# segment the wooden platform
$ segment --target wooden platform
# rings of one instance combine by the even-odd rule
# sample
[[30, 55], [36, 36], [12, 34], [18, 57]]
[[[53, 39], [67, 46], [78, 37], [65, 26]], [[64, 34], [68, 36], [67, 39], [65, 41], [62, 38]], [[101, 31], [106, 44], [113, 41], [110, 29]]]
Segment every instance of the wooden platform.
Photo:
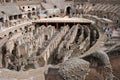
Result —
[[75, 17], [70, 18], [66, 16], [66, 17], [63, 18], [61, 17], [47, 18], [45, 18], [33, 21], [33, 22], [40, 23], [94, 23], [94, 21], [87, 19], [83, 18], [79, 18]]

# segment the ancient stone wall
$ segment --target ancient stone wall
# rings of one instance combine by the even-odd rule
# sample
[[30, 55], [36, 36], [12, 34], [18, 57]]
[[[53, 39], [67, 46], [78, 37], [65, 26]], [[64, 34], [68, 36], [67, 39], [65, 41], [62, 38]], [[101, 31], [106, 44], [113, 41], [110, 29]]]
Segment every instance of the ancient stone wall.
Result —
[[84, 53], [84, 51], [86, 51], [90, 46], [90, 31], [88, 27], [89, 26], [84, 26], [86, 30], [87, 28], [87, 35], [88, 35], [86, 39], [81, 43], [79, 48], [82, 53]]
[[[72, 53], [73, 50], [71, 50], [71, 48], [74, 44], [78, 32], [79, 25], [74, 25], [74, 26], [72, 26], [72, 28], [69, 30], [69, 32], [65, 35], [65, 37], [63, 38], [63, 41], [60, 44], [58, 48], [57, 56], [59, 60], [60, 56], [63, 56], [64, 55], [64, 58], [63, 59], [64, 59], [63, 61], [69, 58], [68, 57], [70, 57], [71, 55], [70, 53]], [[70, 51], [69, 50], [70, 50]], [[68, 52], [67, 52], [68, 51]], [[68, 53], [68, 54], [67, 54]]]
[[[16, 67], [20, 67], [22, 69], [26, 68], [24, 67], [30, 64], [34, 65], [34, 60], [36, 60], [36, 58], [35, 57], [41, 54], [42, 54], [42, 53], [47, 47], [50, 41], [53, 41], [51, 40], [55, 38], [53, 38], [56, 33], [55, 27], [53, 26], [49, 26], [47, 27], [43, 26], [39, 26], [39, 27], [32, 29], [34, 28], [29, 29], [30, 27], [25, 29], [24, 31], [16, 32], [18, 33], [14, 34], [10, 37], [9, 37], [7, 41], [6, 40], [3, 41], [6, 41], [1, 47], [2, 49], [3, 45], [6, 51], [6, 53], [3, 53], [1, 55], [5, 54], [3, 62], [4, 60], [5, 64], [1, 64], [7, 68], [10, 68], [8, 69], [12, 68], [16, 70]], [[13, 60], [14, 58], [14, 62]], [[3, 58], [2, 56], [1, 57]]]
[[71, 38], [68, 40], [66, 40], [67, 42], [66, 46], [69, 50], [70, 45], [71, 46], [75, 39], [78, 32], [78, 25], [72, 27], [75, 28], [73, 30], [69, 36]]
[[66, 36], [64, 35], [68, 32], [69, 28], [70, 27], [67, 26], [63, 27], [63, 29], [59, 32], [57, 33], [55, 37], [54, 37], [46, 48], [40, 56], [40, 58], [43, 58], [45, 63], [46, 65], [48, 61], [48, 59], [49, 59], [51, 54], [57, 47], [61, 40], [62, 40], [63, 36]]

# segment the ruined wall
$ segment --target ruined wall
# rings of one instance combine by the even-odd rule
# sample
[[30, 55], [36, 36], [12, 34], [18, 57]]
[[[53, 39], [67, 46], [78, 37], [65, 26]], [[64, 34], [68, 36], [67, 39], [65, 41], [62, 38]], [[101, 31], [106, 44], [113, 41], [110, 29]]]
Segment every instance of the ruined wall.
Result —
[[51, 54], [57, 47], [60, 42], [65, 34], [68, 32], [69, 28], [68, 26], [64, 26], [66, 27], [62, 27], [64, 28], [60, 30], [60, 33], [59, 31], [51, 41], [44, 51], [43, 52], [40, 57], [41, 58], [43, 58], [45, 63], [46, 64], [47, 64], [49, 57], [50, 59]]
[[27, 27], [24, 31], [21, 31], [14, 34], [10, 37], [8, 39], [1, 47], [1, 49], [4, 45], [6, 52], [7, 53], [3, 53], [1, 55], [2, 59], [3, 57], [2, 55], [4, 54], [5, 56], [4, 55], [4, 60], [2, 61], [1, 62], [5, 61], [4, 62], [6, 63], [1, 65], [5, 66], [7, 68], [11, 69], [11, 68], [16, 70], [18, 66], [19, 67], [22, 69], [22, 66], [24, 71], [25, 67], [26, 66], [30, 64], [33, 64], [31, 65], [35, 66], [34, 64], [35, 62], [33, 61], [37, 59], [35, 57], [39, 55], [43, 52], [42, 49], [44, 49], [48, 46], [45, 44], [47, 44], [51, 41], [53, 36], [54, 36], [56, 32], [55, 27], [51, 26], [46, 27], [44, 26], [40, 26], [36, 28]]
[[88, 48], [89, 50], [90, 44], [90, 28], [89, 30], [88, 26], [84, 26], [87, 31], [86, 34], [87, 34], [87, 38], [80, 44], [79, 48], [81, 53], [84, 53]]

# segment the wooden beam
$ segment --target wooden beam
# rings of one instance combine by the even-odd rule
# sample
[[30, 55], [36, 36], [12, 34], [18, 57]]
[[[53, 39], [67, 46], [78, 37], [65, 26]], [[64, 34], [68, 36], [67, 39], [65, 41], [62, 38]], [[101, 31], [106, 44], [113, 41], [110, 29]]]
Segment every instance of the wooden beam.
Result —
[[66, 26], [66, 23], [64, 21], [64, 26]]
[[48, 22], [46, 22], [46, 27], [48, 27]]
[[56, 26], [57, 31], [59, 28], [59, 23], [57, 21]]

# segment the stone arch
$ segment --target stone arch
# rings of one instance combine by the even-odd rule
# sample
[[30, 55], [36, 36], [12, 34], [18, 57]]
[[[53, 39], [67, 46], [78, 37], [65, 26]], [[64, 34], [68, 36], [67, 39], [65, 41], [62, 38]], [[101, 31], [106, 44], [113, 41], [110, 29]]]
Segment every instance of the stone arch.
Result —
[[0, 37], [0, 41], [2, 38], [3, 37]]
[[13, 33], [11, 32], [9, 32], [9, 37], [12, 37]]
[[49, 18], [52, 18], [52, 16], [49, 16]]
[[24, 28], [26, 32], [28, 31], [28, 27], [26, 25]]
[[28, 18], [31, 18], [32, 13], [28, 13]]
[[13, 16], [9, 16], [9, 20], [12, 20], [13, 18]]
[[24, 30], [21, 28], [20, 28], [19, 27], [20, 31]]
[[45, 41], [49, 40], [48, 39], [48, 35], [45, 35]]
[[37, 13], [33, 12], [32, 15], [35, 15]]
[[18, 15], [15, 15], [14, 17], [15, 21], [18, 17]]
[[69, 6], [67, 6], [65, 12], [66, 10], [65, 14], [66, 12], [66, 15], [70, 15], [71, 11], [72, 8]]
[[19, 15], [18, 16], [20, 20], [22, 18], [22, 14], [21, 14]]
[[4, 37], [8, 36], [6, 35], [5, 33]]
[[25, 9], [25, 6], [21, 7], [24, 9]]
[[32, 8], [32, 11], [35, 11], [35, 8]]
[[17, 33], [19, 31], [15, 30], [14, 33]]
[[55, 13], [53, 16], [54, 17], [56, 17]]
[[30, 33], [32, 30], [32, 28], [29, 28]]

